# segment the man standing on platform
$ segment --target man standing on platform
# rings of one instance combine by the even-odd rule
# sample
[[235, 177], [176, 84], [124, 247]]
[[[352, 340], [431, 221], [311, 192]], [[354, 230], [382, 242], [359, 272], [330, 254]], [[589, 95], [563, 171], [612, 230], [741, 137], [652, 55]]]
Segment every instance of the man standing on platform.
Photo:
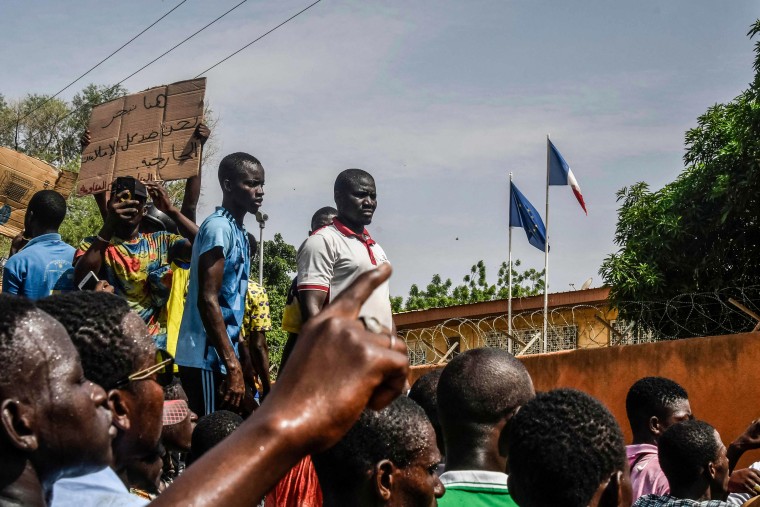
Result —
[[[190, 408], [199, 415], [210, 414], [223, 406], [236, 410], [245, 396], [245, 387], [238, 346], [244, 317], [250, 267], [250, 247], [247, 233], [243, 224], [246, 213], [256, 214], [263, 200], [265, 177], [264, 168], [256, 158], [246, 153], [233, 153], [221, 160], [218, 175], [223, 195], [222, 205], [203, 222], [193, 244], [188, 293], [177, 345], [176, 363], [180, 365], [180, 376], [187, 395]], [[222, 396], [217, 396], [220, 385]]]
[[[347, 169], [339, 174], [335, 182], [334, 193], [338, 214], [331, 224], [317, 231], [302, 244], [297, 255], [298, 271], [298, 287], [303, 323], [320, 312], [326, 304], [344, 290], [355, 278], [381, 264], [389, 262], [384, 251], [373, 239], [365, 227], [371, 223], [377, 204], [376, 183], [370, 174], [360, 169]], [[373, 292], [361, 308], [360, 315], [367, 321], [371, 320], [395, 332], [389, 296], [389, 286], [387, 280]]]

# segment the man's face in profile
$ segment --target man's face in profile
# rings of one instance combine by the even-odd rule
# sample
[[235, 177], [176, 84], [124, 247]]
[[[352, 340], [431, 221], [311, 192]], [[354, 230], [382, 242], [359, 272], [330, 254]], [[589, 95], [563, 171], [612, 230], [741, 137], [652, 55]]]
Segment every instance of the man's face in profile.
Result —
[[15, 332], [29, 332], [25, 372], [28, 377], [20, 377], [21, 383], [33, 389], [39, 448], [44, 467], [60, 467], [64, 476], [73, 476], [92, 472], [110, 464], [112, 459], [111, 443], [116, 431], [111, 422], [111, 413], [106, 403], [106, 393], [102, 388], [86, 379], [76, 350], [63, 326], [42, 311], [35, 311], [21, 321]]

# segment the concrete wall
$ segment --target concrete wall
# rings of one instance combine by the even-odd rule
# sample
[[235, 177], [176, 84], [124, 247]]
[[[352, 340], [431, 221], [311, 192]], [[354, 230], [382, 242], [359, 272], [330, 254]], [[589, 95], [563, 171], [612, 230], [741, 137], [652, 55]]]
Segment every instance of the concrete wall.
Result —
[[[568, 351], [521, 357], [532, 377], [537, 390], [547, 390], [559, 387], [571, 387], [585, 391], [602, 401], [617, 418], [629, 443], [631, 436], [625, 412], [625, 397], [629, 387], [639, 378], [653, 375], [671, 378], [686, 388], [695, 417], [705, 420], [717, 428], [726, 444], [740, 434], [753, 419], [760, 417], [760, 333], [746, 333], [733, 335], [660, 342], [647, 344]], [[760, 450], [746, 453], [739, 465], [745, 466], [760, 459]], [[436, 366], [414, 367], [409, 381], [414, 380]]]

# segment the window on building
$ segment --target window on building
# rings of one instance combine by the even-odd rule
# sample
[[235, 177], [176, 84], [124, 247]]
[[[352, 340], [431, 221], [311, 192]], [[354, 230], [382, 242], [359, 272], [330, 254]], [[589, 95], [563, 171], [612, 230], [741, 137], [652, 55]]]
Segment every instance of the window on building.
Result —
[[508, 338], [506, 334], [500, 331], [490, 331], [485, 334], [484, 343], [485, 347], [498, 348], [506, 350], [508, 349]]
[[[657, 337], [653, 331], [642, 329], [636, 326], [634, 322], [627, 321], [622, 319], [611, 320], [612, 327], [618, 332], [625, 337], [621, 343], [622, 344], [630, 344], [649, 343], [658, 341]], [[611, 342], [617, 342], [616, 338], [612, 337]]]
[[427, 364], [426, 348], [420, 341], [416, 340], [410, 343], [407, 343], [407, 350], [410, 366], [417, 366]]

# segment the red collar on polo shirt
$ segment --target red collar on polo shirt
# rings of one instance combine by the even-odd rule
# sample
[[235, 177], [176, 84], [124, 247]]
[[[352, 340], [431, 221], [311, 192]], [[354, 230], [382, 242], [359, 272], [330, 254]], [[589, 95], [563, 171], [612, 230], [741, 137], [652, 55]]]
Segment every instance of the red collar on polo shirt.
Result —
[[377, 265], [377, 263], [373, 252], [371, 246], [377, 243], [372, 238], [365, 227], [362, 234], [358, 234], [344, 224], [336, 217], [333, 220], [333, 224], [340, 233], [348, 237], [354, 237], [357, 239], [366, 247], [370, 260], [373, 265]]

